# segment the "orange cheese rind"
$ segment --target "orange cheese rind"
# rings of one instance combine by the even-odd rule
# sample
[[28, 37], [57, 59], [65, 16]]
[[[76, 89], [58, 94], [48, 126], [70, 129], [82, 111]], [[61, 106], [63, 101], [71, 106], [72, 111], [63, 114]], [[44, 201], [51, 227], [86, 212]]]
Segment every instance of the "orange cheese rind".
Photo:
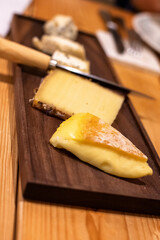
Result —
[[120, 177], [133, 178], [142, 177], [148, 175], [152, 175], [153, 171], [149, 166], [147, 162], [147, 156], [142, 153], [132, 142], [125, 137], [118, 131], [108, 124], [97, 117], [89, 113], [79, 113], [74, 115], [62, 123], [60, 126], [50, 139], [50, 143], [55, 147], [60, 148], [64, 148], [69, 151], [76, 155], [79, 159], [92, 165], [106, 172]]
[[137, 148], [135, 146], [131, 141], [124, 136], [118, 131], [110, 125], [97, 117], [91, 114], [87, 114], [86, 117], [85, 124], [84, 122], [82, 132], [83, 140], [85, 141], [92, 142], [90, 143], [95, 143], [114, 148], [117, 150], [121, 151], [129, 155], [133, 155], [138, 158], [145, 161], [147, 160], [147, 156], [145, 155]]
[[114, 148], [115, 150], [123, 152], [123, 153], [128, 155], [132, 155], [143, 161], [147, 161], [147, 156], [142, 153], [131, 141], [124, 136], [118, 131], [110, 125], [99, 118], [89, 113], [80, 113], [74, 115], [66, 121], [65, 122], [61, 124], [61, 127], [72, 124], [77, 124], [77, 128], [73, 127], [71, 128], [72, 130], [68, 133], [68, 137], [77, 141], [86, 142], [92, 144], [97, 144], [101, 146], [102, 147], [107, 147]]

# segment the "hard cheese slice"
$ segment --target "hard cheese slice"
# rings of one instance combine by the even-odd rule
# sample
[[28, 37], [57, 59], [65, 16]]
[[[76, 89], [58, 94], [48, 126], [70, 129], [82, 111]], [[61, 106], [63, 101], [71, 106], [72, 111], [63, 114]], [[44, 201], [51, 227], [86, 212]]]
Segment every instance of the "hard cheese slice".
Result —
[[69, 151], [76, 155], [79, 159], [92, 165], [108, 173], [121, 177], [132, 178], [136, 178], [148, 175], [152, 175], [152, 170], [147, 163], [147, 157], [138, 149], [125, 137], [119, 132], [108, 124], [97, 117], [91, 114], [87, 113], [80, 113], [73, 116], [61, 124], [50, 140], [50, 143], [55, 147], [60, 148], [64, 148]]
[[64, 119], [68, 118], [74, 114], [82, 112], [85, 113], [91, 113], [107, 122], [107, 123], [112, 124], [118, 113], [122, 105], [124, 100], [124, 96], [110, 90], [88, 80], [66, 71], [59, 70], [55, 70], [47, 76], [43, 81], [38, 90], [35, 96], [32, 104], [33, 106], [45, 111], [52, 115], [56, 115]]

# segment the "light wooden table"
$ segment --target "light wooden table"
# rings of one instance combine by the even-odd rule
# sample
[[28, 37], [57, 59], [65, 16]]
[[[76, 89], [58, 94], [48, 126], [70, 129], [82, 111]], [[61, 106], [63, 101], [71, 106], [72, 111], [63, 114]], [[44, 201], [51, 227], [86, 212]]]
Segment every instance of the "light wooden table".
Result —
[[[156, 240], [160, 239], [160, 217], [146, 216], [104, 211], [93, 211], [84, 209], [72, 208], [41, 203], [36, 203], [25, 201], [22, 197], [18, 171], [18, 164], [17, 145], [15, 116], [12, 64], [4, 60], [0, 59], [0, 101], [1, 105], [0, 118], [0, 239], [3, 240], [43, 240], [41, 239], [50, 240], [98, 240], [102, 239], [117, 240]], [[159, 143], [160, 137], [160, 77], [156, 74], [131, 67], [112, 61], [112, 63], [120, 80], [124, 85], [151, 95], [155, 97], [156, 101], [133, 97], [131, 99], [158, 153], [160, 154], [160, 148]], [[113, 14], [123, 16], [130, 26], [132, 15], [119, 9], [114, 9], [106, 5], [95, 2], [82, 0], [35, 0], [24, 14], [46, 20], [51, 18], [54, 14], [61, 13], [71, 15], [80, 29], [94, 33], [98, 29], [104, 29], [104, 25], [98, 14], [98, 9], [102, 8], [111, 10]]]

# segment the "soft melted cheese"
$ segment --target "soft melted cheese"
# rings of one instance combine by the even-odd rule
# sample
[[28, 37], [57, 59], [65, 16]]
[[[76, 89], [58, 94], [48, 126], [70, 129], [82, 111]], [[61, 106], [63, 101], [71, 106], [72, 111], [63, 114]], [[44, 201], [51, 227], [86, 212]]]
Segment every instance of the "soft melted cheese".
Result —
[[[98, 121], [97, 117], [90, 114], [76, 114], [61, 124], [50, 140], [50, 143], [55, 147], [60, 148], [64, 148], [69, 151], [76, 155], [79, 159], [92, 165], [108, 173], [121, 177], [132, 178], [136, 178], [152, 174], [152, 170], [147, 163], [147, 157], [138, 149], [126, 138], [120, 133], [116, 130], [107, 124], [100, 120]], [[115, 132], [118, 137], [118, 138], [114, 136]], [[85, 136], [92, 136], [89, 139]], [[93, 125], [93, 132], [92, 130]]]
[[118, 113], [122, 105], [125, 97], [121, 95], [99, 85], [88, 80], [66, 71], [59, 70], [55, 70], [47, 76], [43, 81], [38, 90], [34, 98], [35, 101], [44, 103], [48, 105], [53, 107], [71, 117], [74, 114], [83, 112], [84, 113], [90, 113], [102, 119], [107, 123], [112, 124]]

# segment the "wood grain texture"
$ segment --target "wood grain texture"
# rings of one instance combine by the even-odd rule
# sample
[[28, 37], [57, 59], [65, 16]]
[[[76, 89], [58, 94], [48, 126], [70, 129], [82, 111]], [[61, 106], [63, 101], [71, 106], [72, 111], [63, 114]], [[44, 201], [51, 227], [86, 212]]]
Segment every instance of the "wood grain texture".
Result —
[[[55, 149], [48, 144], [50, 137], [59, 125], [61, 121], [56, 118], [49, 117], [31, 107], [28, 102], [33, 96], [34, 89], [40, 85], [41, 78], [33, 75], [22, 70], [18, 69], [15, 73], [15, 90], [16, 110], [18, 130], [18, 137], [20, 169], [23, 192], [25, 198], [36, 200], [50, 201], [56, 203], [60, 203], [90, 207], [105, 208], [115, 210], [123, 210], [127, 211], [159, 214], [159, 191], [155, 183], [159, 183], [159, 173], [160, 169], [158, 159], [154, 150], [147, 139], [146, 133], [142, 129], [138, 119], [132, 110], [129, 101], [126, 100], [115, 121], [114, 126], [134, 143], [140, 149], [148, 156], [150, 164], [154, 172], [153, 176], [143, 178], [142, 180], [125, 180], [108, 175], [90, 166], [79, 161], [70, 154], [63, 151], [59, 151]], [[88, 58], [91, 62], [91, 72], [98, 75], [113, 81], [117, 81], [114, 73], [107, 59], [94, 36], [82, 33], [80, 33], [78, 40], [84, 44]], [[23, 39], [23, 34], [25, 33], [24, 26], [22, 31], [20, 25], [25, 26], [27, 30], [23, 43], [28, 45], [37, 30], [41, 31], [43, 24], [39, 21], [28, 18], [17, 16], [15, 22], [13, 33], [13, 39], [17, 41], [17, 32], [19, 39]], [[149, 207], [153, 204], [152, 208]]]
[[[21, 209], [23, 206], [23, 220], [21, 217], [20, 225], [18, 225], [20, 230], [17, 240], [29, 240], [27, 239], [34, 240], [44, 239], [47, 240], [55, 239], [62, 240], [64, 239], [77, 240], [89, 239], [98, 240], [108, 239], [106, 238], [117, 240], [133, 240], [135, 239], [140, 240], [142, 239], [149, 240], [153, 239], [158, 240], [160, 236], [159, 235], [159, 224], [156, 218], [148, 218], [132, 216], [124, 214], [123, 216], [115, 213], [96, 212], [85, 210], [72, 209], [64, 207], [59, 207], [48, 205], [28, 203], [26, 202], [21, 202]], [[26, 220], [30, 218], [32, 220], [30, 224]], [[47, 220], [43, 223], [41, 219], [45, 218]], [[51, 220], [50, 221], [51, 217], [56, 220]]]
[[156, 217], [129, 215], [124, 213], [119, 214], [115, 212], [97, 211], [90, 210], [84, 209], [72, 208], [47, 204], [24, 201], [20, 192], [19, 197], [18, 205], [17, 226], [17, 235], [16, 240], [42, 240], [40, 239], [50, 240], [55, 239], [60, 240], [64, 240], [68, 239], [73, 240], [91, 240], [89, 239], [98, 240], [110, 239], [117, 240], [139, 240], [143, 239], [148, 240], [160, 240], [160, 220]]
[[133, 67], [129, 67], [127, 68], [122, 64], [117, 65], [117, 63], [112, 63], [112, 64], [119, 78], [123, 85], [130, 87], [136, 90], [139, 90], [155, 98], [155, 100], [147, 100], [143, 98], [134, 96], [130, 96], [133, 104], [135, 108], [139, 114], [140, 118], [145, 119], [147, 118], [148, 120], [159, 121], [160, 117], [160, 97], [159, 93], [160, 89], [160, 77], [158, 74], [154, 74], [148, 71], [147, 73], [146, 71], [139, 69], [134, 69]]
[[[13, 79], [12, 64], [4, 59], [0, 59], [0, 101], [1, 105], [0, 118], [0, 240], [14, 240], [15, 225], [16, 203], [17, 174], [18, 159], [17, 152], [17, 136], [15, 118], [14, 92], [13, 87]], [[26, 14], [31, 14], [31, 10], [33, 6], [32, 2], [32, 7], [27, 10]]]
[[[60, 208], [54, 205], [49, 205], [33, 203], [26, 201], [20, 196], [18, 203], [17, 240], [53, 240], [51, 239], [59, 240], [69, 239], [78, 240], [98, 239], [123, 240], [139, 240], [143, 239], [148, 240], [160, 240], [160, 218], [150, 217], [138, 215], [138, 216], [105, 212], [89, 211], [82, 209], [73, 209], [62, 207]], [[87, 30], [93, 33], [96, 29], [105, 28], [101, 20], [97, 15], [97, 10], [102, 7], [103, 7], [119, 14], [125, 18], [130, 26], [132, 15], [120, 10], [114, 10], [113, 8], [106, 5], [90, 1], [88, 1], [79, 0], [79, 5], [77, 8], [78, 0], [68, 0], [66, 5], [66, 0], [49, 0], [45, 1], [41, 0], [34, 0], [26, 13], [28, 15], [44, 19], [48, 19], [57, 13], [71, 14], [79, 25], [82, 30]], [[148, 72], [140, 72], [132, 68], [127, 67], [118, 63], [113, 63], [116, 71], [120, 79], [125, 86], [133, 87], [137, 90], [145, 91], [149, 92], [149, 88], [144, 83], [145, 79], [149, 77], [151, 83], [156, 81], [156, 85], [152, 88], [152, 94], [157, 96], [160, 93], [156, 86], [160, 85], [159, 77], [152, 74], [148, 76]], [[159, 140], [160, 130], [160, 124], [159, 120], [152, 122], [152, 113], [155, 118], [158, 110], [152, 102], [148, 109], [148, 101], [146, 101], [146, 106], [143, 110], [143, 105], [141, 105], [141, 99], [132, 98], [133, 103], [140, 117], [143, 113], [144, 118], [141, 119], [158, 153], [160, 154]], [[4, 231], [6, 235], [4, 239], [8, 240], [13, 231], [13, 222], [7, 225], [2, 222], [3, 217], [5, 212], [9, 212], [10, 201], [2, 202], [5, 209], [0, 216], [1, 222], [0, 227], [3, 232], [1, 239], [4, 237]], [[7, 75], [10, 75], [10, 69], [6, 63], [0, 66], [0, 72], [5, 72], [4, 78], [0, 80], [4, 82], [13, 80]], [[6, 104], [6, 108], [0, 112], [1, 120], [4, 112], [9, 111]], [[2, 151], [6, 151], [8, 147], [8, 143], [6, 140]], [[141, 78], [141, 81], [136, 85], [137, 79]], [[5, 191], [7, 197], [9, 192]], [[84, 10], [87, 14], [83, 14]], [[85, 218], [89, 214], [90, 217]], [[88, 8], [85, 7], [87, 3]], [[16, 151], [16, 148], [12, 148]]]
[[0, 72], [3, 74], [0, 74], [0, 101], [1, 105], [0, 118], [0, 239], [5, 240], [9, 240], [13, 239], [14, 231], [15, 212], [16, 206], [16, 202], [17, 170], [17, 143], [16, 132], [15, 119], [14, 100], [12, 76], [10, 65], [8, 62], [0, 59]]

